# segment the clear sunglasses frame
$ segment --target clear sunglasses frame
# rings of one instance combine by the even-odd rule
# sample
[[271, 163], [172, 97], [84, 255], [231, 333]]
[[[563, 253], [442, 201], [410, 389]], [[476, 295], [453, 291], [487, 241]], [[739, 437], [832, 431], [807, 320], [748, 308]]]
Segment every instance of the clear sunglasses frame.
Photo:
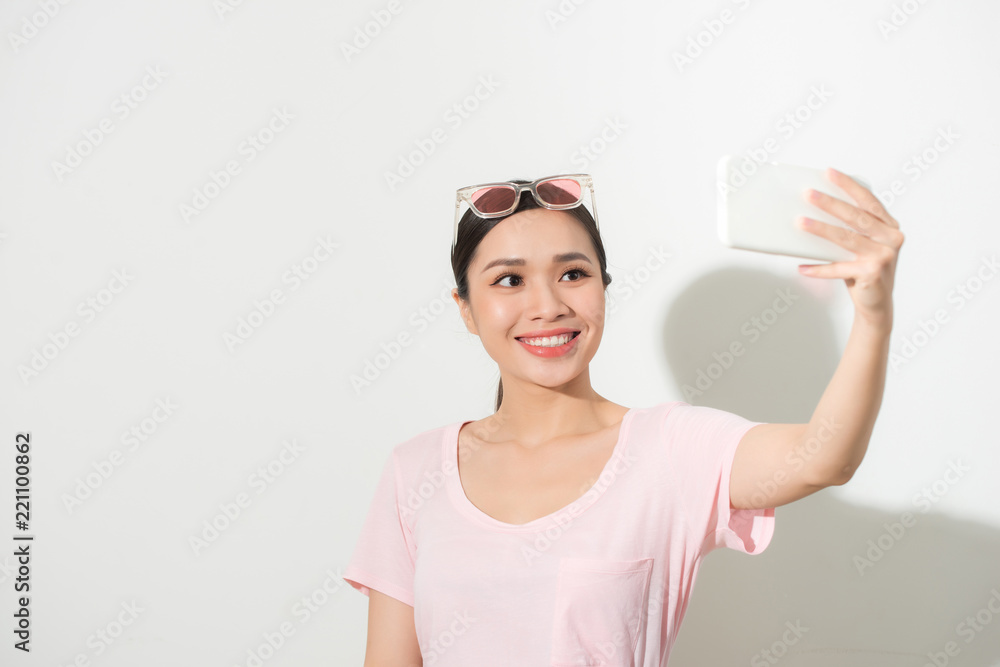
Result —
[[[493, 182], [464, 187], [459, 189], [456, 194], [455, 216], [452, 249], [457, 243], [457, 231], [461, 217], [460, 213], [462, 202], [467, 203], [477, 216], [486, 219], [500, 217], [510, 214], [517, 208], [522, 190], [528, 190], [539, 205], [551, 210], [564, 210], [583, 205], [585, 191], [589, 191], [591, 203], [591, 212], [598, 230], [599, 226], [596, 208], [596, 200], [592, 177], [587, 174], [563, 174], [543, 177], [526, 184], [521, 184], [509, 182]], [[537, 192], [537, 185], [553, 179], [572, 180], [581, 185], [581, 196], [579, 201], [572, 204], [556, 205], [543, 202]], [[471, 200], [472, 194], [481, 189], [495, 186], [502, 186], [516, 189], [512, 206], [501, 212], [487, 214], [480, 211]]]

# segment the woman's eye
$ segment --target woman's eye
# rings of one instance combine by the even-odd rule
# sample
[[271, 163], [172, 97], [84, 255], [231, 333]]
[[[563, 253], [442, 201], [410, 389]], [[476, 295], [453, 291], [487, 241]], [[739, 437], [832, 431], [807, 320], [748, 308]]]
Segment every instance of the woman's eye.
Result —
[[[521, 285], [523, 279], [518, 274], [505, 274], [496, 280], [492, 285], [498, 285], [504, 287], [516, 287]], [[572, 278], [569, 282], [576, 282], [590, 274], [581, 269], [570, 269], [563, 273], [563, 277], [572, 274], [576, 274], [576, 277]], [[512, 283], [504, 281], [516, 281]]]

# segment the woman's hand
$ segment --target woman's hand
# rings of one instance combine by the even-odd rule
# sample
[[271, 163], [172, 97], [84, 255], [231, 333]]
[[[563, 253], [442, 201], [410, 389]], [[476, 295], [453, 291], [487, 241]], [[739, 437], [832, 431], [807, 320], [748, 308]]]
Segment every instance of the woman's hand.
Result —
[[888, 332], [892, 325], [892, 293], [897, 256], [904, 239], [898, 223], [871, 192], [848, 176], [830, 167], [826, 173], [826, 178], [849, 194], [855, 200], [856, 206], [812, 189], [807, 191], [807, 201], [848, 224], [852, 229], [846, 229], [806, 217], [799, 218], [798, 223], [801, 228], [834, 242], [857, 255], [854, 260], [815, 265], [799, 265], [800, 272], [807, 276], [844, 279], [855, 307], [856, 316]]

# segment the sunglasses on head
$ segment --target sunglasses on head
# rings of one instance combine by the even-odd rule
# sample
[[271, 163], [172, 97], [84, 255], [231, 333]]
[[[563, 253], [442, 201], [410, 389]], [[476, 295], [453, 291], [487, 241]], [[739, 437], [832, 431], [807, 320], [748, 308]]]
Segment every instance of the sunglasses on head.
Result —
[[482, 218], [494, 218], [508, 215], [516, 209], [522, 190], [528, 190], [539, 205], [552, 210], [564, 210], [574, 208], [582, 203], [584, 191], [589, 191], [593, 218], [598, 229], [595, 199], [592, 176], [584, 174], [546, 176], [529, 183], [497, 182], [464, 187], [457, 190], [454, 232], [452, 248], [456, 246], [461, 204], [466, 202], [476, 215]]

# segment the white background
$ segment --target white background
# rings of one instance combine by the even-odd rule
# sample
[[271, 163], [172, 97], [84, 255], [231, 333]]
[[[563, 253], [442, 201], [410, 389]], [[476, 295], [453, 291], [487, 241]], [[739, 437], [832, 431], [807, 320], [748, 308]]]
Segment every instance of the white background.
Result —
[[[772, 138], [780, 147], [769, 159], [860, 174], [883, 194], [898, 180], [903, 193], [886, 202], [907, 236], [897, 267], [892, 354], [885, 397], [865, 461], [851, 482], [778, 509], [775, 540], [761, 556], [714, 553], [703, 567], [670, 665], [749, 665], [773, 649], [783, 665], [921, 665], [952, 640], [960, 650], [948, 665], [986, 665], [1000, 658], [1000, 619], [986, 606], [1000, 582], [996, 353], [998, 281], [983, 268], [1000, 246], [996, 208], [1000, 5], [992, 2], [582, 2], [407, 2], [389, 15], [386, 3], [244, 2], [227, 12], [211, 1], [69, 3], [7, 2], [0, 10], [0, 278], [2, 397], [0, 664], [69, 665], [81, 655], [95, 665], [249, 665], [268, 633], [295, 628], [266, 665], [360, 665], [364, 654], [367, 599], [337, 578], [351, 555], [382, 464], [394, 445], [426, 429], [492, 413], [498, 370], [456, 314], [449, 258], [455, 189], [472, 183], [580, 171], [593, 173], [612, 283], [613, 309], [591, 374], [597, 391], [630, 407], [686, 398], [681, 390], [774, 301], [775, 290], [790, 289], [800, 297], [704, 394], [688, 399], [764, 422], [807, 422], [839, 360], [854, 311], [843, 282], [799, 277], [794, 258], [728, 249], [715, 239], [715, 162], [724, 153], [744, 154]], [[32, 436], [32, 653], [13, 651], [13, 441], [24, 430]], [[193, 548], [204, 527], [242, 494], [250, 501], [217, 537]], [[284, 297], [238, 345], [225, 341], [275, 289]], [[386, 180], [438, 127], [445, 137], [400, 183]], [[411, 341], [364, 387], [351, 384], [403, 332]], [[99, 656], [96, 638], [132, 602], [143, 610]], [[362, 50], [344, 55], [374, 12], [392, 16]], [[967, 641], [956, 626], [977, 612], [993, 621]], [[799, 621], [809, 632], [782, 647], [785, 623]], [[880, 540], [890, 547], [868, 568], [857, 564]], [[210, 186], [231, 159], [240, 169], [223, 187]], [[888, 532], [906, 511], [916, 519], [897, 539]], [[939, 309], [949, 318], [930, 335], [919, 334]], [[666, 265], [647, 272], [654, 248], [671, 255]], [[937, 482], [936, 503], [917, 504], [914, 497]], [[269, 464], [280, 473], [264, 485], [253, 474]], [[959, 307], [955, 289], [966, 283], [976, 294]], [[312, 271], [297, 285], [286, 273], [297, 265]], [[121, 439], [132, 428], [147, 429], [133, 447]], [[268, 134], [276, 108], [292, 118]], [[250, 160], [246, 140], [270, 140]], [[449, 122], [456, 104], [470, 109], [461, 123]], [[300, 602], [308, 595], [322, 601], [306, 616]], [[157, 400], [177, 406], [158, 423]], [[272, 463], [293, 440], [299, 453]], [[952, 463], [969, 470], [943, 482]], [[89, 319], [86, 299], [102, 302]]]

